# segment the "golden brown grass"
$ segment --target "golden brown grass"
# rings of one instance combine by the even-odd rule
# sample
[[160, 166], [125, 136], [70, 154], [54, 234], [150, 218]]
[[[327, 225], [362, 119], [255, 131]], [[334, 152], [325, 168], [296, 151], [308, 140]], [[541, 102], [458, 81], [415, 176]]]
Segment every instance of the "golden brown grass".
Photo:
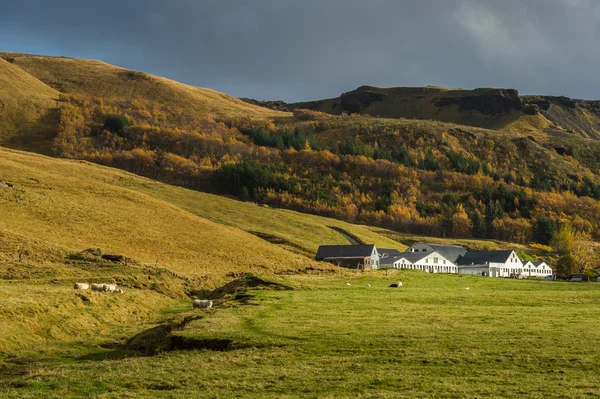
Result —
[[8, 145], [28, 150], [41, 151], [48, 148], [50, 142], [56, 133], [57, 118], [55, 114], [56, 100], [59, 96], [58, 92], [14, 65], [0, 58], [0, 145]]
[[[222, 280], [227, 273], [252, 271], [273, 272], [291, 269], [301, 269], [314, 264], [309, 259], [293, 254], [239, 229], [216, 224], [166, 202], [117, 185], [123, 180], [143, 182], [147, 180], [116, 170], [87, 163], [54, 159], [0, 148], [0, 178], [16, 185], [14, 189], [0, 189], [0, 232], [19, 238], [19, 245], [35, 242], [45, 246], [71, 251], [78, 251], [91, 247], [114, 253], [124, 254], [141, 262], [153, 263], [158, 259], [159, 265], [189, 276], [204, 276], [211, 280]], [[167, 191], [172, 187], [164, 186]]]
[[144, 100], [177, 107], [183, 112], [212, 112], [216, 114], [230, 117], [245, 116], [260, 119], [291, 116], [291, 113], [276, 111], [252, 105], [225, 94], [209, 89], [195, 87], [176, 82], [172, 80], [114, 66], [100, 61], [59, 57], [40, 56], [12, 53], [0, 53], [0, 56], [15, 58], [14, 64], [62, 93], [80, 94], [109, 99]]

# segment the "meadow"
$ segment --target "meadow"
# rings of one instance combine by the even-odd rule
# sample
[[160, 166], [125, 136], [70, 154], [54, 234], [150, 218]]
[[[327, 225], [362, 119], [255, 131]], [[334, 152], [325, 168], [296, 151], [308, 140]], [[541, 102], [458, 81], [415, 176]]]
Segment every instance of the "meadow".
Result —
[[[255, 289], [216, 300], [216, 308], [191, 312], [189, 302], [183, 302], [164, 313], [165, 317], [199, 315], [203, 317], [171, 333], [187, 343], [227, 342], [226, 347], [167, 351], [151, 356], [127, 348], [122, 334], [90, 348], [80, 344], [65, 352], [66, 343], [54, 357], [47, 351], [37, 358], [9, 360], [7, 372], [0, 382], [0, 396], [8, 398], [37, 397], [87, 397], [220, 398], [239, 397], [282, 398], [293, 397], [338, 398], [372, 397], [383, 398], [407, 397], [426, 398], [500, 397], [564, 398], [597, 397], [600, 393], [597, 371], [600, 362], [594, 344], [600, 337], [596, 305], [600, 297], [600, 285], [484, 278], [472, 276], [427, 274], [416, 271], [403, 271], [387, 275], [381, 271], [340, 276], [300, 275], [271, 279], [292, 289]], [[396, 290], [387, 286], [401, 279], [404, 287]]]

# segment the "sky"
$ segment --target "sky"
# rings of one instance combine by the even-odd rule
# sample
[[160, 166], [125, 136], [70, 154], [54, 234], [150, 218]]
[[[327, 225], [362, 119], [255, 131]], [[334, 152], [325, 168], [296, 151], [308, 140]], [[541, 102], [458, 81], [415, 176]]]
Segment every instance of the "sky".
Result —
[[191, 85], [210, 88], [240, 97], [292, 102], [334, 97], [363, 85], [384, 86], [504, 87], [518, 89], [521, 94], [563, 95], [577, 98], [600, 99], [600, 50], [600, 0], [168, 0], [17, 0], [0, 0], [0, 50], [96, 59], [120, 66], [170, 78]]

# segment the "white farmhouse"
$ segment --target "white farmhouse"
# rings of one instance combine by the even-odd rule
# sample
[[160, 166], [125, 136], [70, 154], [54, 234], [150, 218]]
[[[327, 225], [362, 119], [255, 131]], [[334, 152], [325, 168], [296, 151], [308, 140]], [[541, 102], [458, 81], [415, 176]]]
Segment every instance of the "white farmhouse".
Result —
[[507, 250], [502, 251], [484, 251], [468, 252], [459, 260], [458, 264], [459, 274], [467, 274], [494, 277], [517, 277], [523, 275], [523, 264], [515, 251]]
[[433, 273], [458, 273], [458, 267], [452, 262], [437, 252], [433, 251], [434, 252], [407, 252], [387, 257], [382, 258], [380, 268], [406, 269], [417, 270]]
[[464, 247], [457, 245], [446, 245], [438, 244], [420, 243], [416, 243], [407, 249], [407, 252], [416, 253], [425, 253], [436, 252], [455, 265], [457, 264], [459, 259], [465, 255], [467, 251]]
[[552, 276], [553, 272], [551, 268], [543, 261], [538, 262], [534, 262], [528, 261], [523, 267], [523, 275], [527, 277], [541, 277]]
[[325, 261], [339, 266], [364, 270], [379, 269], [379, 254], [374, 244], [360, 244], [358, 245], [321, 245], [318, 249], [316, 256], [316, 261]]

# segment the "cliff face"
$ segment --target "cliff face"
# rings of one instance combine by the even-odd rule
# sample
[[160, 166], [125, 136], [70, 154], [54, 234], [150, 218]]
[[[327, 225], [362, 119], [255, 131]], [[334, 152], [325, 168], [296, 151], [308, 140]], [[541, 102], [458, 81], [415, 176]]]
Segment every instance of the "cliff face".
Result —
[[446, 107], [454, 105], [458, 105], [458, 112], [467, 112], [474, 111], [479, 112], [484, 115], [489, 115], [493, 116], [514, 111], [519, 111], [523, 108], [517, 90], [511, 89], [477, 89], [467, 94], [448, 96], [434, 100], [434, 104], [438, 107]]
[[596, 139], [600, 139], [600, 101], [591, 101], [568, 98], [563, 96], [559, 97], [549, 96], [525, 96], [521, 99], [525, 107], [536, 107], [543, 116], [551, 122], [558, 128], [571, 133], [584, 137]]

